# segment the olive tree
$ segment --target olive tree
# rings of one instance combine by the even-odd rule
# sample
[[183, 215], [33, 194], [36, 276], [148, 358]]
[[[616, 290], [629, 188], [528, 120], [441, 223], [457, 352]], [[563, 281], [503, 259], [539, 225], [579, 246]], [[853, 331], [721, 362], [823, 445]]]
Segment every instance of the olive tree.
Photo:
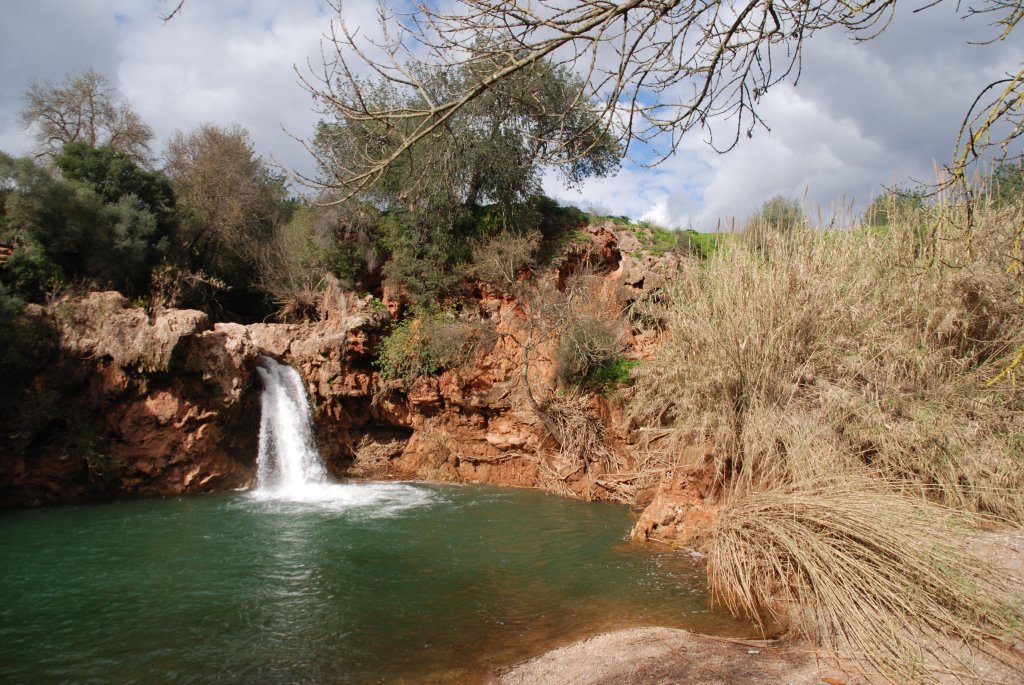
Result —
[[[434, 134], [409, 143], [417, 128], [416, 117], [388, 119], [387, 111], [419, 112], [434, 102], [448, 100], [497, 67], [505, 58], [492, 42], [480, 38], [467, 50], [475, 58], [452, 69], [411, 64], [405, 67], [414, 79], [405, 83], [388, 78], [340, 80], [332, 86], [333, 97], [323, 101], [327, 122], [319, 128], [314, 149], [328, 185], [346, 187], [353, 177], [373, 176], [374, 184], [363, 188], [380, 201], [409, 203], [440, 195], [471, 207], [486, 201], [507, 208], [528, 201], [540, 193], [540, 164], [555, 163], [570, 185], [590, 176], [604, 176], [618, 169], [620, 148], [607, 133], [592, 102], [578, 96], [583, 82], [565, 66], [540, 59], [496, 82], [445, 120]], [[386, 155], [391, 163], [382, 167], [377, 162]]]
[[[480, 77], [478, 72], [492, 68], [491, 59], [499, 59], [488, 40], [478, 40], [468, 49], [480, 59], [453, 69], [406, 67], [416, 76], [415, 85], [379, 78], [338, 83], [334, 98], [324, 103], [322, 120], [312, 147], [320, 164], [323, 185], [345, 188], [361, 200], [386, 211], [379, 228], [379, 241], [392, 258], [385, 268], [388, 279], [411, 290], [412, 299], [430, 299], [453, 285], [452, 266], [471, 257], [468, 242], [477, 235], [536, 227], [540, 217], [535, 205], [541, 194], [541, 163], [556, 160], [567, 183], [576, 183], [586, 177], [607, 175], [619, 167], [620, 150], [615, 140], [606, 133], [594, 108], [577, 97], [580, 81], [567, 68], [541, 60], [504, 79], [451, 116], [435, 133], [404, 147], [415, 124], [413, 120], [386, 121], [373, 113], [390, 109], [419, 110], [428, 102], [446, 99]], [[372, 174], [373, 184], [346, 186], [352, 175]], [[396, 153], [386, 166], [376, 164], [380, 156]]]
[[781, 234], [788, 234], [806, 225], [806, 217], [798, 199], [781, 195], [777, 195], [763, 202], [761, 209], [748, 221], [748, 226], [752, 226], [760, 230], [766, 230]]

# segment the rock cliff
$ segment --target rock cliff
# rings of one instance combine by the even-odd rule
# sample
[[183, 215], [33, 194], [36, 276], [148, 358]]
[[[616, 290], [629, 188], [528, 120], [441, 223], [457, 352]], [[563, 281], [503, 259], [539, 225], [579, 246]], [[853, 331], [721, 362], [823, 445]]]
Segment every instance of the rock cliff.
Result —
[[[58, 340], [50, 362], [25, 391], [23, 401], [0, 438], [0, 502], [10, 506], [120, 495], [168, 495], [248, 487], [254, 483], [259, 424], [259, 386], [253, 364], [262, 353], [295, 366], [306, 383], [321, 452], [334, 477], [478, 482], [544, 488], [562, 495], [655, 504], [640, 523], [638, 535], [657, 534], [680, 519], [680, 497], [693, 518], [700, 488], [677, 475], [659, 487], [660, 472], [640, 469], [635, 448], [645, 437], [630, 428], [616, 402], [598, 393], [567, 392], [558, 386], [554, 364], [556, 337], [534, 348], [524, 382], [522, 341], [516, 334], [531, 317], [526, 303], [471, 282], [462, 306], [494, 332], [465, 363], [407, 385], [383, 381], [375, 364], [379, 340], [401, 303], [334, 292], [324, 320], [300, 324], [212, 324], [201, 312], [169, 310], [153, 314], [131, 306], [118, 293], [93, 293], [81, 299], [63, 299], [40, 313], [53, 321]], [[587, 265], [597, 286], [590, 295], [613, 315], [662, 284], [661, 270], [677, 268], [675, 257], [656, 258], [620, 249], [620, 238], [628, 247], [632, 237], [598, 226], [536, 276], [562, 288], [571, 272]], [[650, 353], [658, 340], [631, 328], [623, 333], [622, 354], [638, 359]]]
[[122, 294], [104, 291], [78, 299], [61, 299], [43, 312], [53, 322], [58, 336], [53, 355], [5, 418], [6, 429], [0, 437], [0, 503], [10, 506], [81, 500], [119, 494], [178, 494], [244, 487], [252, 483], [258, 431], [258, 398], [250, 391], [257, 352], [244, 327], [228, 324], [213, 325], [201, 312], [170, 310], [151, 317], [143, 310], [130, 307]]

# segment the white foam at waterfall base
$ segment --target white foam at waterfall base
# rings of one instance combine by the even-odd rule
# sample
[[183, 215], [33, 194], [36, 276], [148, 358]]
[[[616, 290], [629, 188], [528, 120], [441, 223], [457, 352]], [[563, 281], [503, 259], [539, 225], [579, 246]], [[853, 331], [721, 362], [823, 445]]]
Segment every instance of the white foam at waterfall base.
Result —
[[366, 514], [385, 516], [425, 504], [432, 499], [431, 492], [424, 488], [407, 484], [387, 483], [344, 484], [331, 482], [316, 447], [310, 420], [310, 408], [300, 376], [294, 369], [265, 356], [260, 358], [257, 369], [263, 384], [261, 419], [257, 465], [257, 488], [251, 493], [254, 499], [285, 505], [312, 506], [337, 511], [360, 509]]

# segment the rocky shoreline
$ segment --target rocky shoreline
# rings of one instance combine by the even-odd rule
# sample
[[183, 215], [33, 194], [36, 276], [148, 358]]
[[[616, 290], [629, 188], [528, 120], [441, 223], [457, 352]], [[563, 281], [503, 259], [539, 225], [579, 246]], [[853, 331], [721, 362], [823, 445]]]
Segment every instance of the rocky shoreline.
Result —
[[[642, 627], [603, 633], [557, 647], [527, 660], [498, 670], [486, 681], [488, 685], [558, 685], [569, 682], [579, 685], [646, 685], [652, 683], [678, 683], [688, 685], [730, 685], [737, 683], [756, 685], [808, 685], [824, 683], [831, 685], [881, 685], [890, 681], [851, 662], [838, 662], [812, 644], [784, 635], [777, 639], [759, 640], [723, 638], [663, 627]], [[948, 645], [972, 671], [960, 673], [930, 673], [940, 683], [1012, 684], [1021, 682], [1022, 673], [1013, 666], [950, 639]], [[978, 557], [1007, 571], [1020, 586], [1024, 587], [1024, 532], [1019, 529], [988, 533], [973, 540], [971, 547]], [[1024, 643], [1017, 641], [1012, 647], [1024, 652]]]

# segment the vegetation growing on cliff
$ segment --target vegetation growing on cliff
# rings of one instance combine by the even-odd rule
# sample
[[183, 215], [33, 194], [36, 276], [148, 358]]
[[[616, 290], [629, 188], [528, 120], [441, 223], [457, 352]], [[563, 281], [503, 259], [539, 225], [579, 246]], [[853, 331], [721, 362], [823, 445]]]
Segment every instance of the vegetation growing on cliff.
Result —
[[[962, 225], [963, 206], [937, 200], [890, 213], [886, 232], [766, 230], [681, 269], [654, 316], [665, 325], [663, 346], [654, 360], [637, 368], [630, 412], [640, 425], [665, 427], [674, 442], [672, 469], [713, 474], [710, 500], [724, 506], [709, 540], [709, 574], [722, 599], [752, 617], [781, 616], [805, 634], [899, 682], [929, 681], [928, 667], [960, 668], [944, 639], [962, 640], [987, 651], [990, 638], [1016, 634], [1022, 609], [1012, 585], [965, 556], [963, 530], [979, 523], [974, 514], [1019, 525], [1024, 521], [1024, 471], [1019, 438], [1024, 420], [1019, 389], [1006, 369], [1024, 340], [1024, 306], [1016, 297], [1016, 275], [1005, 270], [1019, 204], [993, 207], [976, 214], [973, 242], [922, 239], [947, 223]], [[708, 456], [686, 449], [696, 438], [713, 446]]]

